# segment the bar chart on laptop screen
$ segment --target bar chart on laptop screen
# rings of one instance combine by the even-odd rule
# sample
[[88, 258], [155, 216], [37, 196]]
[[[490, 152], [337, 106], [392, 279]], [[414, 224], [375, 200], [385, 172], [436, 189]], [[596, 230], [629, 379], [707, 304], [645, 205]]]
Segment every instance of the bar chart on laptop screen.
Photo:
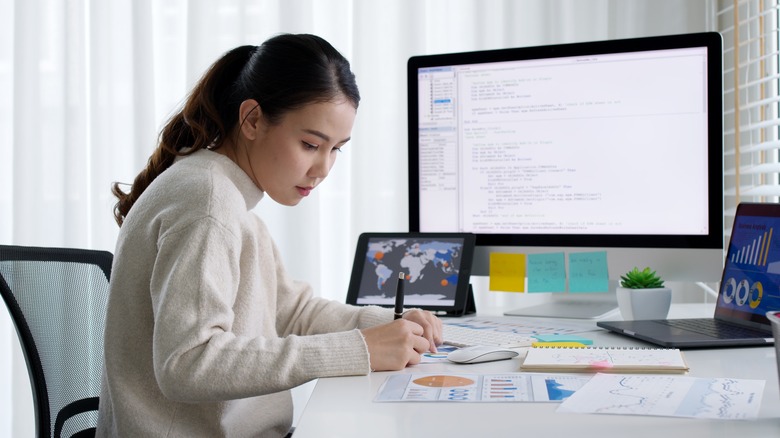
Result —
[[780, 222], [777, 218], [767, 217], [746, 216], [738, 218], [731, 241], [723, 281], [722, 304], [736, 311], [755, 313], [763, 313], [766, 309], [780, 307], [780, 296], [777, 291], [780, 287], [780, 247], [778, 243], [780, 228]]

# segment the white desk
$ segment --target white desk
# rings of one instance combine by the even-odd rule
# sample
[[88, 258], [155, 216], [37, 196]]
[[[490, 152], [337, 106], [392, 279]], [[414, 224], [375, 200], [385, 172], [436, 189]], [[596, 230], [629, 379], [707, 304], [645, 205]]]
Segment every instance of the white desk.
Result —
[[[742, 421], [640, 416], [555, 413], [559, 403], [468, 403], [422, 402], [377, 403], [372, 401], [389, 373], [378, 372], [367, 376], [319, 379], [294, 432], [294, 438], [403, 437], [589, 437], [670, 438], [722, 437], [737, 438], [780, 437], [780, 394], [774, 347], [684, 350], [691, 370], [688, 375], [696, 377], [724, 377], [766, 380], [759, 419]], [[498, 362], [468, 365], [459, 365], [446, 363], [422, 364], [404, 369], [401, 373], [449, 372], [472, 373], [519, 372], [520, 359], [512, 359]], [[600, 329], [583, 335], [594, 340], [596, 346], [649, 346], [644, 343]], [[712, 305], [673, 305], [670, 317], [712, 315]], [[594, 321], [580, 321], [585, 329], [596, 327]]]

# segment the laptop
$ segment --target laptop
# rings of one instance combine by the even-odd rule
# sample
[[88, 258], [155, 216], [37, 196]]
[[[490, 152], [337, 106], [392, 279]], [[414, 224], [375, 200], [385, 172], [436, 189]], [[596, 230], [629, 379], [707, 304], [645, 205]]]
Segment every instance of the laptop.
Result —
[[773, 337], [770, 323], [766, 316], [767, 311], [780, 309], [780, 203], [740, 203], [737, 208], [719, 290], [714, 317], [707, 318], [619, 321], [599, 321], [596, 325], [617, 333], [669, 348], [705, 348], [773, 345]]

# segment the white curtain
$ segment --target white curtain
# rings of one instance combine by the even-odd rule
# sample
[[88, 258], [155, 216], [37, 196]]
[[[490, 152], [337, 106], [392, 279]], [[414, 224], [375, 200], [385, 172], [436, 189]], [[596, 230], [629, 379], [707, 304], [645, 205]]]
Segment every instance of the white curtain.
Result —
[[[413, 55], [715, 30], [712, 0], [222, 0], [0, 0], [0, 155], [0, 243], [7, 244], [113, 249], [118, 229], [112, 218], [111, 182], [131, 182], [155, 146], [157, 132], [207, 66], [227, 49], [243, 44], [258, 44], [278, 32], [315, 33], [325, 38], [351, 60], [363, 96], [352, 138], [327, 181], [296, 208], [281, 207], [266, 198], [256, 210], [271, 228], [292, 274], [313, 284], [319, 295], [343, 301], [359, 232], [407, 230], [406, 60]], [[26, 372], [11, 325], [4, 313], [0, 317], [0, 425], [0, 436], [33, 436], [33, 427]]]

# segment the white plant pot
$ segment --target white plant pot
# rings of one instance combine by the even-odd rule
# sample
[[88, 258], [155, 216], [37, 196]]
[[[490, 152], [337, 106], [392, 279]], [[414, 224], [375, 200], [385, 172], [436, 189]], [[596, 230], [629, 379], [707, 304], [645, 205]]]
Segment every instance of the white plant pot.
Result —
[[633, 289], [618, 287], [616, 291], [620, 313], [624, 320], [634, 320], [663, 319], [667, 317], [671, 303], [671, 288]]

